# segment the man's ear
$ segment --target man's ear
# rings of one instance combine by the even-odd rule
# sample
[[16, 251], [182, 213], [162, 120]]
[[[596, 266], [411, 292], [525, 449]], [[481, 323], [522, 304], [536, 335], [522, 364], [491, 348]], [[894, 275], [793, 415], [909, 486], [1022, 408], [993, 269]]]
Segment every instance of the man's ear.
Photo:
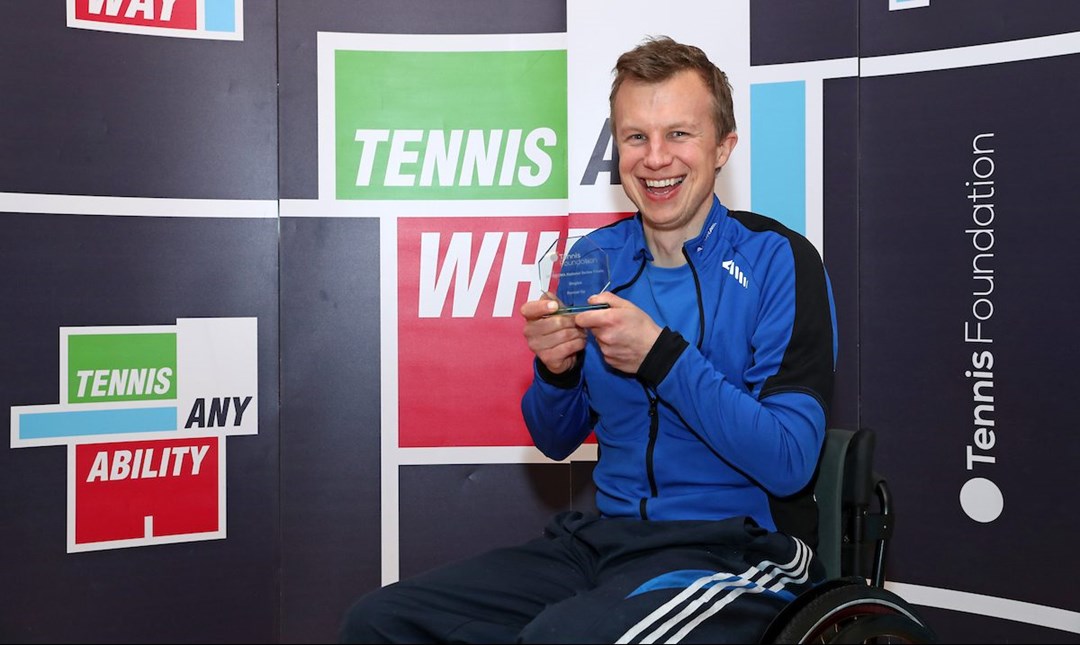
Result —
[[716, 150], [716, 159], [715, 166], [717, 173], [726, 164], [731, 154], [738, 142], [738, 136], [736, 132], [732, 131], [723, 137], [718, 143]]

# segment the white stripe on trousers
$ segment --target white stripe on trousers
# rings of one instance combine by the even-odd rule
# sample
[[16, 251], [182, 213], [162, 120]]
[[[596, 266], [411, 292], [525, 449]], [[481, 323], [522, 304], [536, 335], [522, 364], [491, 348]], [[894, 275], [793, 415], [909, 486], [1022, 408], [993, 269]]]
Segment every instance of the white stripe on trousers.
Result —
[[[765, 561], [756, 566], [752, 566], [740, 575], [721, 572], [698, 579], [677, 595], [628, 630], [616, 642], [622, 644], [629, 643], [639, 635], [650, 628], [679, 606], [688, 601], [712, 581], [717, 583], [642, 638], [640, 643], [654, 643], [684, 620], [688, 622], [665, 642], [677, 643], [701, 623], [744, 593], [759, 593], [767, 589], [774, 592], [782, 590], [789, 582], [802, 583], [808, 579], [811, 551], [801, 540], [795, 539], [796, 551], [791, 561], [781, 564]], [[718, 582], [730, 578], [737, 578], [728, 582]]]

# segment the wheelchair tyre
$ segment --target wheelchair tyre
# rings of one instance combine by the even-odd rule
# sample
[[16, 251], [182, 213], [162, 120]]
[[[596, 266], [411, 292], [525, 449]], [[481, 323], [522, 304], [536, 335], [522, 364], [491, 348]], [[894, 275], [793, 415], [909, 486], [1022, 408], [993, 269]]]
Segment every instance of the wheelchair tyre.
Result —
[[898, 614], [874, 614], [860, 617], [856, 620], [851, 620], [837, 631], [827, 642], [836, 644], [855, 643], [935, 643], [936, 639], [925, 626], [907, 616]]
[[790, 616], [772, 638], [773, 643], [937, 643], [937, 637], [906, 601], [888, 590], [867, 585], [861, 581], [822, 590]]

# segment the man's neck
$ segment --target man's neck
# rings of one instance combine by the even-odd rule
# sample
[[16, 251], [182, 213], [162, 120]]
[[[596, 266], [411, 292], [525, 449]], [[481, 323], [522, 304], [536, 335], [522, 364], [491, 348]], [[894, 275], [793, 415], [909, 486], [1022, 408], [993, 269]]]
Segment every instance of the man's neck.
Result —
[[645, 234], [646, 240], [654, 259], [654, 265], [662, 267], [677, 267], [687, 263], [683, 252], [683, 244], [691, 237], [685, 229], [662, 231], [646, 229]]
[[713, 203], [709, 201], [707, 209], [703, 204], [698, 210], [694, 216], [677, 228], [655, 228], [649, 225], [648, 220], [643, 218], [644, 233], [648, 247], [654, 258], [654, 265], [661, 267], [679, 267], [687, 262], [682, 249], [686, 242], [697, 237], [701, 233]]

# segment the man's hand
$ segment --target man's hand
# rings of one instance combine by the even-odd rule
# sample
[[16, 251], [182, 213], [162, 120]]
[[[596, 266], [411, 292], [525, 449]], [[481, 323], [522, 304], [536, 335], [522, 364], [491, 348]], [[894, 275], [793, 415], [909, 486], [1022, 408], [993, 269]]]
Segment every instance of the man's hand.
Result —
[[662, 330], [646, 313], [629, 301], [609, 292], [605, 292], [588, 298], [590, 304], [608, 304], [610, 308], [579, 313], [574, 316], [576, 326], [591, 331], [596, 339], [607, 363], [616, 369], [629, 374], [636, 374], [644, 359], [655, 343]]
[[541, 299], [527, 302], [522, 305], [520, 312], [526, 321], [523, 332], [529, 348], [546, 367], [551, 372], [557, 374], [562, 373], [574, 367], [577, 353], [584, 349], [587, 335], [585, 331], [576, 325], [574, 315], [558, 315], [550, 316], [558, 307], [558, 302], [545, 294]]

